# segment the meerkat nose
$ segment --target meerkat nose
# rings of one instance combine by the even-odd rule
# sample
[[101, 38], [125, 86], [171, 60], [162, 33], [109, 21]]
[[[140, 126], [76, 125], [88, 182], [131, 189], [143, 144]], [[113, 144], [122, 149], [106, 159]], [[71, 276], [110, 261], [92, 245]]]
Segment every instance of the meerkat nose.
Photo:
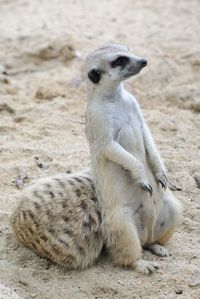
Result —
[[147, 59], [142, 59], [141, 62], [140, 62], [143, 67], [145, 67], [147, 64]]

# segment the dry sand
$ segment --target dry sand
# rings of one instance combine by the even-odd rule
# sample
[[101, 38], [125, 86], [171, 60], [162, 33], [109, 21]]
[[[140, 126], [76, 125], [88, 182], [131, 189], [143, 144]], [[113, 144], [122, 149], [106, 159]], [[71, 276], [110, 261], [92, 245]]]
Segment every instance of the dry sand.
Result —
[[[200, 7], [199, 0], [157, 0], [109, 0], [50, 0], [0, 0], [0, 7], [0, 79], [0, 211], [0, 298], [35, 298], [39, 299], [80, 298], [160, 298], [200, 298], [200, 192], [194, 178], [200, 176], [200, 23]], [[183, 202], [185, 208], [183, 224], [179, 227], [172, 240], [167, 246], [172, 255], [167, 258], [158, 258], [145, 251], [145, 258], [156, 260], [160, 266], [160, 270], [148, 278], [133, 271], [113, 267], [107, 256], [101, 258], [96, 266], [85, 271], [66, 271], [37, 256], [32, 252], [18, 244], [15, 240], [9, 226], [9, 213], [20, 197], [20, 186], [28, 184], [32, 179], [69, 170], [75, 171], [87, 167], [89, 163], [88, 146], [85, 135], [84, 117], [86, 105], [86, 96], [85, 87], [82, 77], [82, 68], [85, 55], [96, 47], [110, 41], [125, 44], [138, 56], [148, 57], [149, 65], [139, 76], [126, 82], [127, 88], [136, 95], [169, 172], [169, 177], [173, 184], [181, 190], [175, 191], [175, 195]], [[6, 71], [9, 75], [2, 74]]]

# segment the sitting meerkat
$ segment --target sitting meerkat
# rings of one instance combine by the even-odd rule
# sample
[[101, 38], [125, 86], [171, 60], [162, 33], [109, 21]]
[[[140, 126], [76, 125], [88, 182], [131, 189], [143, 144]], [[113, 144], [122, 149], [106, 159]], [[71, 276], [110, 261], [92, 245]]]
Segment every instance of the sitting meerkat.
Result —
[[181, 213], [181, 206], [168, 189], [164, 166], [160, 158], [136, 101], [123, 87], [121, 81], [139, 72], [146, 62], [130, 54], [126, 48], [118, 45], [111, 45], [99, 49], [89, 56], [86, 62], [86, 68], [88, 75], [88, 91], [87, 132], [90, 145], [92, 165], [92, 172], [85, 171], [74, 174], [63, 174], [40, 179], [24, 189], [22, 198], [11, 215], [11, 224], [17, 238], [22, 244], [30, 248], [39, 255], [68, 268], [86, 268], [94, 264], [101, 252], [104, 244], [108, 247], [115, 263], [122, 266], [131, 266], [143, 273], [149, 274], [155, 270], [156, 264], [141, 260], [142, 246], [151, 249], [155, 254], [163, 256], [167, 255], [167, 250], [158, 244], [164, 244], [172, 235], [180, 219]]
[[90, 149], [92, 176], [99, 201], [101, 206], [102, 218], [102, 224], [101, 228], [105, 243], [110, 252], [115, 264], [134, 268], [138, 271], [147, 274], [154, 272], [157, 267], [155, 263], [142, 260], [142, 247], [149, 247], [155, 254], [163, 256], [167, 255], [167, 249], [163, 246], [171, 237], [181, 217], [181, 204], [172, 194], [167, 185], [166, 171], [149, 130], [136, 99], [124, 89], [122, 81], [139, 73], [147, 64], [147, 60], [132, 55], [125, 46], [112, 44], [96, 50], [87, 57], [86, 62], [88, 102], [86, 116], [86, 128]]
[[67, 268], [78, 268], [83, 269], [92, 265], [96, 260], [101, 252], [103, 244], [103, 239], [100, 227], [101, 225], [101, 214], [95, 192], [94, 186], [89, 173], [85, 171], [73, 175], [63, 174], [40, 179], [23, 190], [22, 199], [11, 215], [11, 225], [19, 242], [33, 250], [37, 254], [63, 266], [67, 266]]

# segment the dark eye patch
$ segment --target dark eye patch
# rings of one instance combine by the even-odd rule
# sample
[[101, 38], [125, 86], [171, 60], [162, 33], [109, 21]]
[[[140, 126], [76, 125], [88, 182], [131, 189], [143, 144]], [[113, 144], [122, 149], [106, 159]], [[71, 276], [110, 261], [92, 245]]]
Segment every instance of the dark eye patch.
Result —
[[100, 70], [96, 69], [93, 69], [88, 72], [88, 77], [94, 84], [98, 84], [101, 78], [102, 72]]
[[129, 61], [129, 58], [126, 56], [119, 56], [118, 58], [114, 60], [110, 63], [111, 67], [112, 67], [114, 68], [119, 66], [120, 67], [123, 69]]

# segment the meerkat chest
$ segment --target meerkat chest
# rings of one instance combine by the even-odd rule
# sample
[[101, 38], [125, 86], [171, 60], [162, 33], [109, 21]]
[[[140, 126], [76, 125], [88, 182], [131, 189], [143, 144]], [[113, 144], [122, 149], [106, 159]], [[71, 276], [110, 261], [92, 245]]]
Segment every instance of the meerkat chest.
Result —
[[141, 150], [142, 147], [143, 149], [143, 138], [142, 125], [139, 120], [136, 113], [129, 106], [127, 107], [122, 105], [122, 106], [117, 109], [116, 113], [113, 117], [114, 131], [114, 139], [122, 146], [127, 150], [131, 152], [135, 150]]

